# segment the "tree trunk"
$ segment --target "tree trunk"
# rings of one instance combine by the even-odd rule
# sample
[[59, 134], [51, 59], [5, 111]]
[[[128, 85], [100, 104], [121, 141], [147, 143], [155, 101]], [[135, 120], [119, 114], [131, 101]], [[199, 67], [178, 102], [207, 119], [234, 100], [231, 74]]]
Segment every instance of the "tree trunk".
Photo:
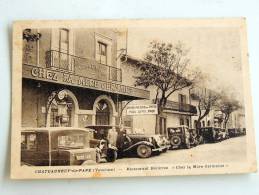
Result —
[[229, 119], [229, 114], [226, 114], [224, 122], [224, 128], [228, 127], [227, 126], [227, 123]]

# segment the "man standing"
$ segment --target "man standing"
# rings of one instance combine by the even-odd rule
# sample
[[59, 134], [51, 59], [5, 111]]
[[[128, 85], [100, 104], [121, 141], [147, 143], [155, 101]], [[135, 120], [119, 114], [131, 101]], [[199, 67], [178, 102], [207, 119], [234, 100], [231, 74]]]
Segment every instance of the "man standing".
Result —
[[108, 136], [107, 134], [108, 143], [113, 146], [116, 146], [117, 136], [118, 138], [118, 133], [116, 131], [115, 127], [112, 127], [112, 128], [108, 130]]

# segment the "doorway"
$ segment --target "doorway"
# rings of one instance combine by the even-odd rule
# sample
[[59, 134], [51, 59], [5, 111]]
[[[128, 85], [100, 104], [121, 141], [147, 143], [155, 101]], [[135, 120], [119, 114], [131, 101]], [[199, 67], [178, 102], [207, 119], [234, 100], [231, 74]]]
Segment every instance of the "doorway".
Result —
[[96, 109], [96, 125], [109, 125], [110, 123], [110, 111], [108, 103], [104, 100], [100, 100], [97, 104]]

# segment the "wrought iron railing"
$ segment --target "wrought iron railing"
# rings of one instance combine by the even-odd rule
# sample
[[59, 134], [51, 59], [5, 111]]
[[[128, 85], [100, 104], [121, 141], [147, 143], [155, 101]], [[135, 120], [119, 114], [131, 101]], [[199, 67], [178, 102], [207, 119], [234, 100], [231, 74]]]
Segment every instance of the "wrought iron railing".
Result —
[[97, 61], [87, 58], [77, 56], [73, 55], [67, 53], [54, 50], [51, 50], [46, 52], [46, 58], [45, 56], [46, 66], [47, 68], [51, 68], [66, 72], [70, 72], [81, 76], [86, 76], [92, 78], [103, 80], [108, 80], [112, 81], [121, 82], [122, 80], [122, 73], [121, 69], [114, 67], [98, 63]]
[[197, 110], [196, 106], [190, 105], [192, 104], [187, 104], [173, 101], [169, 100], [167, 100], [166, 105], [164, 109], [167, 110], [169, 110], [181, 112], [186, 112], [194, 114], [197, 114]]

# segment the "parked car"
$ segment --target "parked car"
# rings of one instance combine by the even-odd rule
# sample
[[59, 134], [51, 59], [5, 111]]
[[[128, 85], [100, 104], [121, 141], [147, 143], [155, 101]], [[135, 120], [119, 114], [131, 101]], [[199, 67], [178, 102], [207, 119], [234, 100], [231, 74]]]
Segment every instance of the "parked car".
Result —
[[[86, 126], [86, 128], [90, 128], [90, 129], [94, 130], [94, 134], [93, 139], [90, 140], [90, 143], [91, 147], [96, 148], [97, 148], [97, 162], [101, 162], [103, 158], [104, 159], [108, 162], [114, 162], [117, 158], [117, 150], [118, 150], [116, 146], [117, 136], [118, 127], [114, 126], [106, 125], [93, 125], [89, 126]], [[110, 139], [109, 136], [109, 130], [112, 130], [113, 128], [115, 129], [113, 133], [113, 138]], [[113, 139], [114, 141], [110, 140]]]
[[77, 165], [81, 165], [86, 164], [90, 162], [96, 162], [96, 148], [90, 148], [90, 139], [92, 138], [93, 134], [92, 130], [88, 129], [61, 127], [49, 128], [27, 128], [22, 130], [21, 135], [21, 163], [23, 164], [37, 166], [60, 166]]
[[235, 137], [239, 136], [246, 135], [246, 129], [244, 128], [230, 128], [229, 130], [228, 128], [228, 133], [229, 137]]
[[[166, 139], [162, 136], [160, 135], [156, 135], [134, 134], [128, 134], [125, 130], [121, 131], [119, 126], [103, 125], [94, 125], [90, 126], [86, 127], [95, 130], [94, 137], [98, 140], [106, 140], [109, 147], [113, 146], [117, 153], [119, 157], [133, 156], [137, 156], [141, 158], [147, 158], [151, 156], [153, 154], [158, 154], [162, 152], [166, 152], [169, 147], [168, 148], [168, 143]], [[111, 138], [115, 140], [116, 144], [110, 144], [108, 133], [110, 129], [115, 129], [117, 133], [116, 138], [115, 137]]]
[[161, 152], [166, 152], [170, 147], [170, 143], [166, 136], [164, 135], [159, 134], [155, 134], [154, 136], [153, 134], [153, 137], [156, 141], [158, 146], [165, 148], [161, 150], [163, 151]]
[[188, 126], [181, 125], [183, 126], [173, 127], [169, 127], [167, 128], [168, 136], [170, 141], [171, 147], [171, 149], [186, 148], [188, 149], [191, 148], [190, 138], [190, 134]]
[[220, 128], [219, 135], [218, 133], [219, 140], [224, 140], [229, 138], [229, 135], [227, 129], [223, 128]]
[[194, 129], [192, 128], [193, 129], [189, 129], [190, 137], [190, 145], [193, 147], [204, 143], [203, 137], [199, 134], [198, 129]]
[[205, 143], [212, 143], [221, 141], [227, 138], [228, 136], [227, 131], [224, 129], [213, 127], [202, 127], [200, 130], [200, 132], [202, 136]]
[[169, 147], [167, 141], [161, 135], [157, 135], [137, 134], [126, 134], [128, 133], [122, 131], [119, 134], [117, 142], [117, 146], [121, 156], [129, 156], [136, 155], [141, 158], [147, 158], [154, 154], [159, 154], [167, 151]]

